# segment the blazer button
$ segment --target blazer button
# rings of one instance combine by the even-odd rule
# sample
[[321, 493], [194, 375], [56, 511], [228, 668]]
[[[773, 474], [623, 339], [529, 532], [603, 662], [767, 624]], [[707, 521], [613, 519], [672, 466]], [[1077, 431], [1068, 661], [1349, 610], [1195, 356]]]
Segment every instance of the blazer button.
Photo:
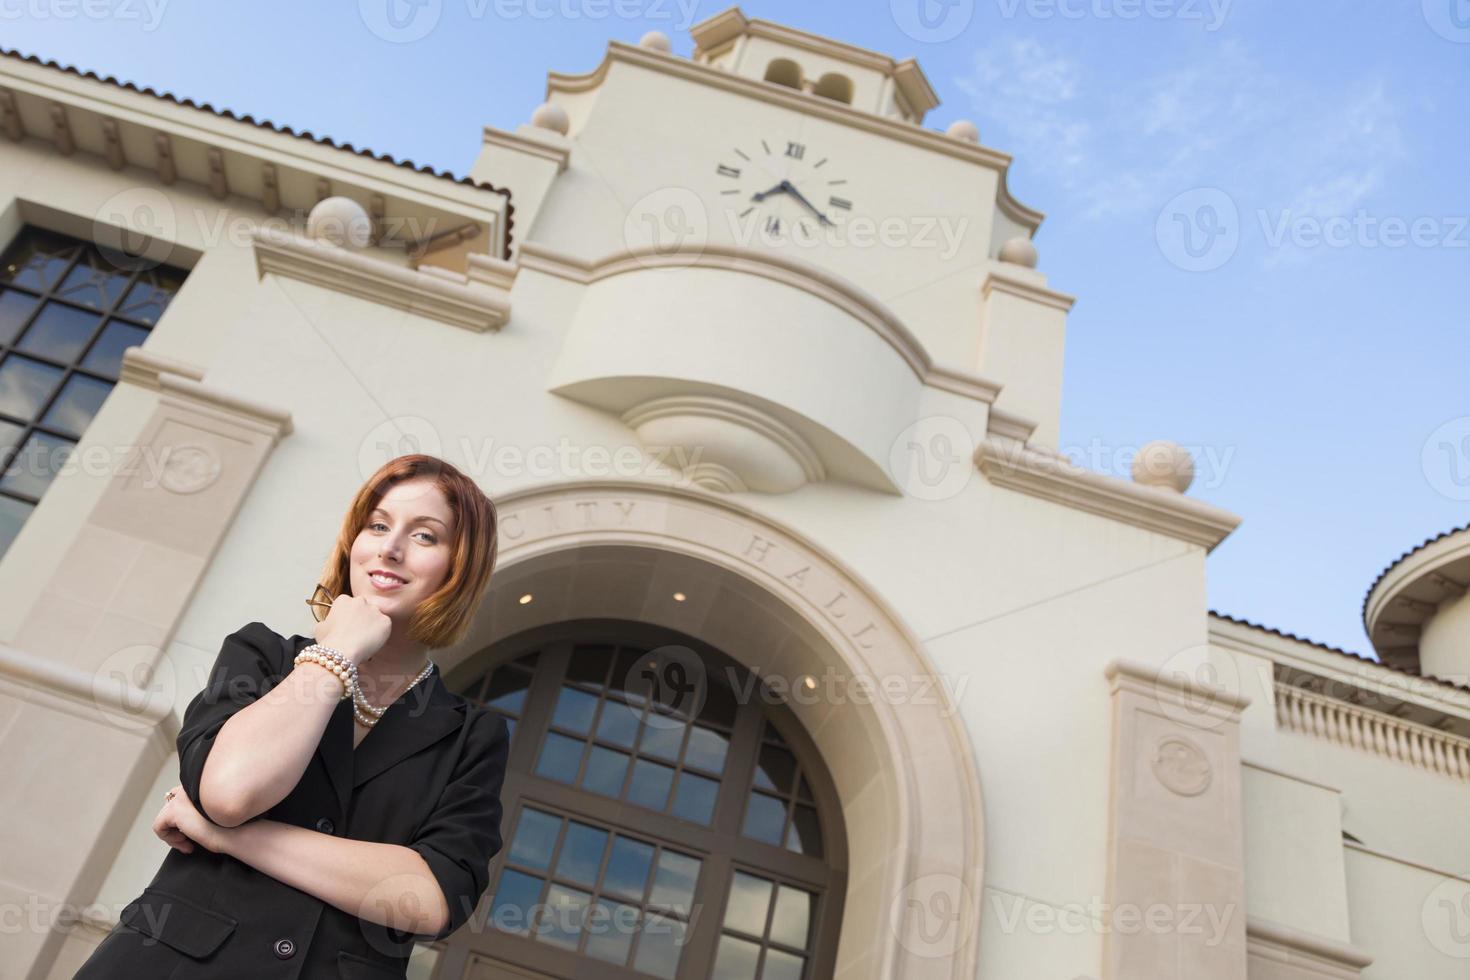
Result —
[[334, 833], [334, 824], [331, 819], [323, 817], [316, 822], [316, 829], [320, 832], [330, 834]]
[[281, 959], [288, 959], [292, 957], [296, 950], [294, 942], [288, 938], [283, 938], [276, 941], [274, 945], [274, 951], [276, 956]]

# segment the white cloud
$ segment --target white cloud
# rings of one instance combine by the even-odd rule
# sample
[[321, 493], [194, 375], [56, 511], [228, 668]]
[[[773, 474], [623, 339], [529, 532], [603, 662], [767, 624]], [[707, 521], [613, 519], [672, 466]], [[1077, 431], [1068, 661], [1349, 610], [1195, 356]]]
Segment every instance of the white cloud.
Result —
[[988, 141], [1014, 154], [1018, 167], [1037, 168], [1074, 196], [1085, 219], [1148, 213], [1191, 186], [1221, 186], [1235, 198], [1242, 214], [1286, 209], [1322, 216], [1342, 214], [1363, 206], [1404, 154], [1396, 110], [1382, 80], [1369, 79], [1351, 87], [1316, 78], [1288, 77], [1268, 69], [1239, 44], [1217, 38], [1182, 53], [1188, 64], [1144, 74], [1107, 73], [1034, 39], [999, 39], [975, 53], [972, 70], [953, 83], [968, 96]]

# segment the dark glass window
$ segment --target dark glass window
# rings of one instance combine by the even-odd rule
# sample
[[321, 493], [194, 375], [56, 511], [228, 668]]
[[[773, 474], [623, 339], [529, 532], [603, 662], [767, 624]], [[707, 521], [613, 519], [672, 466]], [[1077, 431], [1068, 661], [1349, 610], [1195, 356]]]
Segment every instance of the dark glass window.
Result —
[[146, 262], [130, 263], [117, 254], [111, 258], [94, 244], [27, 225], [0, 257], [0, 471], [0, 557], [5, 553], [50, 484], [61, 471], [118, 378], [124, 348], [142, 344], [185, 279], [185, 270]]

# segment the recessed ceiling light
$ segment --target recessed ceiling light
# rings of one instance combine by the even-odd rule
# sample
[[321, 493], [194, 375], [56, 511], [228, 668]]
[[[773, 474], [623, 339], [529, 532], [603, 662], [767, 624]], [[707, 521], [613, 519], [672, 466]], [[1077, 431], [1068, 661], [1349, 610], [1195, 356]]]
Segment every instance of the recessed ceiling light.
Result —
[[519, 603], [524, 605], [532, 601], [533, 597], [531, 593], [527, 593], [522, 595], [519, 599]]

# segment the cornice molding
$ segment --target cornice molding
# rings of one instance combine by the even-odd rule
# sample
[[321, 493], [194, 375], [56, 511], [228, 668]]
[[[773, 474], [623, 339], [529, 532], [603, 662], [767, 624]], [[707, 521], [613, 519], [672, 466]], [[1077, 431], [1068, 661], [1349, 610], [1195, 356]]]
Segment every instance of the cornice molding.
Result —
[[257, 431], [271, 439], [273, 443], [293, 431], [292, 417], [289, 411], [231, 393], [213, 385], [171, 374], [160, 374], [159, 379], [161, 401], [166, 404], [172, 404], [190, 412], [206, 411], [234, 423]]
[[1113, 692], [1126, 689], [1154, 700], [1167, 702], [1173, 707], [1185, 707], [1191, 715], [1225, 721], [1236, 719], [1251, 702], [1249, 697], [1223, 686], [1205, 685], [1184, 671], [1162, 670], [1157, 666], [1128, 658], [1113, 658], [1104, 667], [1104, 674]]
[[589, 73], [579, 74], [548, 72], [546, 97], [549, 102], [556, 93], [576, 94], [599, 87], [613, 62], [622, 62], [768, 103], [983, 166], [997, 172], [997, 206], [1004, 215], [1035, 233], [1045, 215], [1018, 202], [1007, 189], [1006, 174], [1012, 158], [1003, 152], [961, 140], [916, 124], [873, 114], [821, 97], [759, 80], [742, 77], [668, 53], [651, 50], [610, 40], [603, 61]]
[[562, 173], [567, 168], [571, 152], [570, 145], [554, 145], [550, 142], [521, 133], [503, 130], [487, 125], [483, 127], [483, 143], [545, 159], [555, 165], [557, 174]]
[[988, 300], [992, 292], [998, 292], [1034, 302], [1065, 312], [1069, 312], [1076, 301], [1076, 297], [1023, 279], [999, 269], [993, 269], [987, 273], [981, 289], [982, 299]]
[[1354, 945], [1253, 916], [1247, 915], [1246, 927], [1247, 941], [1250, 955], [1275, 963], [1290, 964], [1292, 975], [1311, 976], [1341, 980], [1360, 977], [1362, 970], [1374, 961], [1372, 954]]
[[1086, 470], [1075, 465], [1065, 455], [1044, 447], [994, 437], [985, 439], [977, 448], [973, 459], [980, 470], [994, 484], [1159, 533], [1212, 550], [1240, 523], [1240, 517], [1220, 508], [1165, 490]]
[[254, 250], [259, 278], [271, 272], [477, 332], [497, 329], [510, 319], [510, 304], [506, 292], [445, 270], [436, 270], [437, 274], [401, 267], [334, 245], [264, 227], [254, 232]]
[[167, 373], [194, 381], [201, 381], [206, 371], [200, 366], [158, 354], [140, 346], [134, 346], [124, 349], [119, 381], [156, 391], [161, 390], [160, 376]]
[[825, 301], [864, 324], [888, 344], [903, 358], [924, 384], [990, 404], [996, 400], [1002, 387], [998, 382], [958, 369], [936, 365], [922, 343], [886, 305], [848, 280], [801, 260], [733, 245], [705, 244], [693, 251], [660, 251], [655, 245], [617, 251], [589, 261], [529, 240], [521, 244], [518, 256], [520, 266], [586, 285], [620, 274], [650, 269], [700, 267], [757, 275], [800, 290]]

